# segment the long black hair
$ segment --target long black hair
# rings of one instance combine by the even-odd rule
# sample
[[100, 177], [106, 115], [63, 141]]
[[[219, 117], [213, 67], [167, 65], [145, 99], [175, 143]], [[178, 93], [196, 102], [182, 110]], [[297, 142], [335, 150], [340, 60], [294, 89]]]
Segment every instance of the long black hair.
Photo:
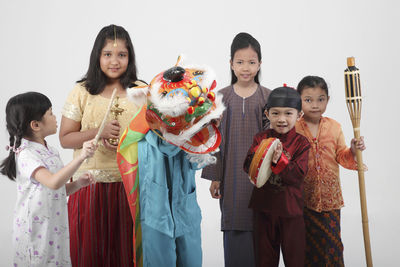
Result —
[[9, 156], [4, 159], [0, 166], [0, 173], [8, 177], [12, 180], [15, 180], [16, 174], [15, 149], [19, 148], [21, 144], [21, 139], [24, 137], [32, 137], [33, 133], [30, 124], [32, 120], [41, 121], [46, 111], [50, 109], [53, 106], [47, 96], [37, 92], [26, 92], [28, 93], [19, 94], [9, 99], [9, 100], [6, 106], [6, 127], [9, 134]]
[[300, 81], [297, 87], [297, 90], [301, 96], [302, 91], [307, 88], [316, 88], [318, 87], [325, 91], [327, 96], [329, 96], [328, 90], [328, 86], [326, 82], [322, 77], [316, 76], [306, 76]]
[[108, 40], [114, 40], [115, 37], [119, 40], [125, 41], [125, 44], [128, 51], [129, 60], [126, 72], [120, 76], [120, 82], [125, 89], [133, 82], [137, 80], [137, 72], [136, 68], [134, 48], [131, 41], [129, 34], [123, 27], [112, 24], [101, 29], [97, 36], [91, 53], [89, 66], [88, 70], [86, 74], [82, 79], [76, 82], [83, 82], [86, 89], [90, 94], [95, 95], [100, 94], [104, 89], [106, 85], [107, 81], [107, 77], [102, 71], [100, 67], [100, 60], [101, 52], [105, 45]]
[[[238, 34], [234, 37], [234, 38], [231, 45], [231, 61], [233, 61], [235, 53], [238, 50], [250, 47], [257, 53], [258, 59], [260, 63], [262, 58], [261, 53], [261, 48], [259, 43], [254, 37], [247, 33], [243, 32], [242, 32]], [[232, 69], [231, 70], [231, 84], [233, 84], [237, 82], [237, 78]], [[259, 83], [259, 78], [260, 70], [259, 70], [256, 75], [254, 79], [254, 80], [258, 85]]]

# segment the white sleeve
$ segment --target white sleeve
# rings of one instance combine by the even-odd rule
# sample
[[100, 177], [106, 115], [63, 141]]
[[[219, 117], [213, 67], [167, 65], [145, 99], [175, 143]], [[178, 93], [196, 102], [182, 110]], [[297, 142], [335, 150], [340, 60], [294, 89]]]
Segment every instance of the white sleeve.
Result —
[[30, 178], [33, 182], [37, 182], [32, 176], [33, 172], [39, 168], [40, 167], [45, 167], [46, 169], [46, 166], [42, 160], [40, 159], [40, 155], [37, 154], [32, 151], [28, 150], [25, 149], [20, 152], [17, 159], [17, 171], [19, 172], [20, 176], [26, 178]]

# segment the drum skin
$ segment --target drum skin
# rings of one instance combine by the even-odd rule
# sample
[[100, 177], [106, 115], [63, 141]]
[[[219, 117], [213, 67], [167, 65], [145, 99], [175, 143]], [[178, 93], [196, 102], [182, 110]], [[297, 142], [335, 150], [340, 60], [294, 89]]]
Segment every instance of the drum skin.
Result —
[[249, 178], [252, 183], [258, 188], [262, 187], [268, 180], [272, 172], [271, 167], [271, 163], [273, 155], [277, 145], [281, 142], [276, 138], [268, 138], [263, 140], [262, 140], [257, 149], [250, 165], [249, 172]]

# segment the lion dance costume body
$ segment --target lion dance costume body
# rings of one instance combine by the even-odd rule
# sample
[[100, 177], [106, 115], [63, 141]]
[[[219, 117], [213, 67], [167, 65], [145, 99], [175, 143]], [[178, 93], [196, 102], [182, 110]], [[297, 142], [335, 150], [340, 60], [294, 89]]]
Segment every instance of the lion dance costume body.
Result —
[[134, 222], [134, 256], [135, 266], [202, 266], [202, 257], [200, 233], [201, 212], [196, 199], [195, 171], [215, 161], [215, 157], [210, 155], [217, 150], [221, 140], [221, 135], [215, 123], [221, 117], [224, 107], [215, 87], [216, 83], [212, 71], [206, 67], [178, 66], [179, 62], [173, 67], [157, 75], [148, 86], [136, 87], [128, 92], [133, 101], [143, 106], [133, 118], [130, 124], [121, 137], [117, 155], [117, 159], [129, 202]]

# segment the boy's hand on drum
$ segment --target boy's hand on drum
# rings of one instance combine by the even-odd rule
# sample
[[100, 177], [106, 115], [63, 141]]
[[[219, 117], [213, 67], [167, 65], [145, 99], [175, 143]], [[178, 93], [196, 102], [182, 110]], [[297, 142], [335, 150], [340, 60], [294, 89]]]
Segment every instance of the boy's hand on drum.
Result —
[[281, 143], [279, 142], [276, 148], [272, 158], [272, 162], [276, 165], [279, 160], [283, 151], [283, 148]]

